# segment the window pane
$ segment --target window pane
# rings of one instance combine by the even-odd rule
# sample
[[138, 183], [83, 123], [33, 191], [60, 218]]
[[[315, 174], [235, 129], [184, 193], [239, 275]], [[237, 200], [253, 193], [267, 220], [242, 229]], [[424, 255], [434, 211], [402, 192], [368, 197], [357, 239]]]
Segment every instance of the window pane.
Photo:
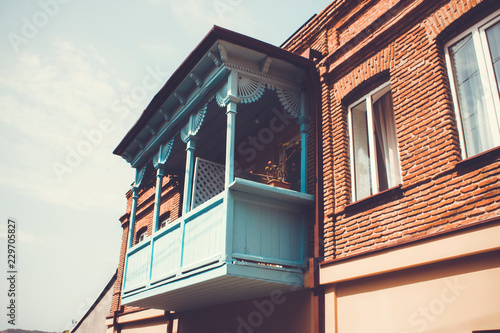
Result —
[[462, 123], [467, 155], [470, 156], [477, 154], [493, 147], [494, 145], [487, 118], [484, 91], [479, 72], [479, 67], [472, 37], [472, 35], [469, 35], [450, 47], [450, 55], [452, 63], [453, 72]]
[[354, 166], [356, 200], [358, 200], [371, 195], [371, 188], [369, 146], [368, 147], [367, 112], [366, 102], [362, 102], [351, 109], [352, 117], [353, 136]]
[[500, 95], [500, 22], [487, 29], [486, 32], [488, 43], [490, 50], [490, 54], [493, 65], [497, 86], [497, 90]]
[[373, 103], [373, 110], [375, 133], [375, 143], [377, 158], [377, 166], [379, 191], [385, 190], [399, 183], [399, 167], [397, 151], [397, 145], [395, 123], [392, 99], [390, 90]]

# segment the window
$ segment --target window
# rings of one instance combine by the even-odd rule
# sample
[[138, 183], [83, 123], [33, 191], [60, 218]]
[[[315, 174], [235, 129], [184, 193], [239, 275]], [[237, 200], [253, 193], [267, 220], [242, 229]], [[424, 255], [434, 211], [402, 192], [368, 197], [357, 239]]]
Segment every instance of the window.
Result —
[[499, 97], [500, 81], [500, 12], [498, 12], [475, 25], [445, 45], [445, 52], [460, 138], [464, 157], [470, 157], [500, 145], [499, 119], [500, 105]]
[[148, 228], [144, 227], [139, 230], [138, 231], [136, 237], [136, 244], [138, 244], [142, 242], [147, 236], [147, 229]]
[[397, 185], [401, 182], [399, 159], [397, 148], [396, 131], [390, 84], [385, 84], [350, 106], [348, 110], [348, 117], [350, 137], [351, 172], [353, 201], [359, 200]]
[[160, 217], [160, 224], [159, 229], [161, 229], [165, 227], [165, 226], [171, 222], [170, 215], [170, 211], [169, 211], [165, 213]]

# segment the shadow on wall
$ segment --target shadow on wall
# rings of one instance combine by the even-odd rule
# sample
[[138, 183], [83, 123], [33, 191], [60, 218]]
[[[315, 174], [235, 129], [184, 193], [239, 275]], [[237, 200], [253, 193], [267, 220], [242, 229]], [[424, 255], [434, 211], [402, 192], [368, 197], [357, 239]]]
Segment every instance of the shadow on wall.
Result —
[[179, 332], [188, 333], [204, 332], [223, 333], [249, 333], [294, 332], [309, 332], [311, 327], [310, 316], [302, 315], [311, 311], [310, 291], [304, 291], [287, 293], [286, 287], [282, 289], [276, 289], [267, 297], [246, 301], [237, 302], [187, 312], [179, 314]]

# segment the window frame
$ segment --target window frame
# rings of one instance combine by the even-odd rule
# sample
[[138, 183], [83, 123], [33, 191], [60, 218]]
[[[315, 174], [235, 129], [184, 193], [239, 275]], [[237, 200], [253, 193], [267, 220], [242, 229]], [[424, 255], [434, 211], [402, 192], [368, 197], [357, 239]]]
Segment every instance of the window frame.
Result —
[[[351, 183], [351, 194], [352, 198], [351, 202], [356, 202], [386, 190], [380, 190], [378, 175], [375, 132], [375, 127], [373, 115], [373, 103], [388, 92], [391, 92], [391, 99], [392, 97], [391, 82], [387, 81], [369, 92], [359, 99], [349, 105], [347, 115], [348, 120], [349, 142], [350, 163]], [[367, 136], [369, 152], [370, 170], [370, 195], [359, 198], [356, 192], [356, 184], [354, 150], [354, 136], [352, 118], [352, 109], [363, 102], [366, 102], [367, 114]], [[388, 185], [388, 188], [402, 184], [399, 148], [396, 134], [395, 140], [396, 156], [395, 166], [398, 170], [387, 170], [392, 172], [397, 171], [396, 182], [393, 186]], [[375, 99], [373, 97], [378, 95], [379, 98]], [[393, 116], [394, 114], [394, 106], [393, 108]]]
[[141, 243], [148, 237], [147, 232], [147, 227], [142, 227], [137, 231], [136, 238], [136, 244], [134, 245], [137, 245]]
[[166, 212], [160, 216], [159, 220], [160, 220], [158, 228], [158, 230], [160, 230], [167, 226], [167, 225], [171, 223], [171, 213], [172, 212], [168, 211]]
[[[500, 98], [496, 81], [493, 65], [491, 61], [490, 50], [485, 31], [494, 25], [500, 22], [500, 9], [474, 24], [444, 44], [445, 60], [453, 103], [455, 116], [456, 119], [462, 159], [466, 159], [480, 154], [490, 149], [471, 155], [467, 154], [467, 146], [464, 133], [462, 117], [458, 99], [457, 92], [450, 53], [450, 47], [467, 36], [471, 35], [478, 63], [480, 77], [485, 97], [486, 113], [488, 119], [496, 119], [496, 125], [494, 121], [489, 122], [493, 137], [494, 147], [500, 146]], [[498, 96], [495, 99], [494, 95]]]

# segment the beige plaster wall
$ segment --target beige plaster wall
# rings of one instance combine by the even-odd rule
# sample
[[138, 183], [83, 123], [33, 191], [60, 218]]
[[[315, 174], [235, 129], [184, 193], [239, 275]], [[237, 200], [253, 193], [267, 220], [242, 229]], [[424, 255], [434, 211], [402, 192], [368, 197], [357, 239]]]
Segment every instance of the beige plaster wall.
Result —
[[[337, 284], [328, 288], [326, 298], [327, 333], [336, 332], [335, 327], [341, 333], [368, 332], [372, 333], [381, 332], [387, 333], [440, 332], [470, 333], [474, 330], [500, 329], [500, 251], [485, 254], [481, 254], [420, 267]], [[335, 310], [337, 321], [337, 328], [335, 324]]]

